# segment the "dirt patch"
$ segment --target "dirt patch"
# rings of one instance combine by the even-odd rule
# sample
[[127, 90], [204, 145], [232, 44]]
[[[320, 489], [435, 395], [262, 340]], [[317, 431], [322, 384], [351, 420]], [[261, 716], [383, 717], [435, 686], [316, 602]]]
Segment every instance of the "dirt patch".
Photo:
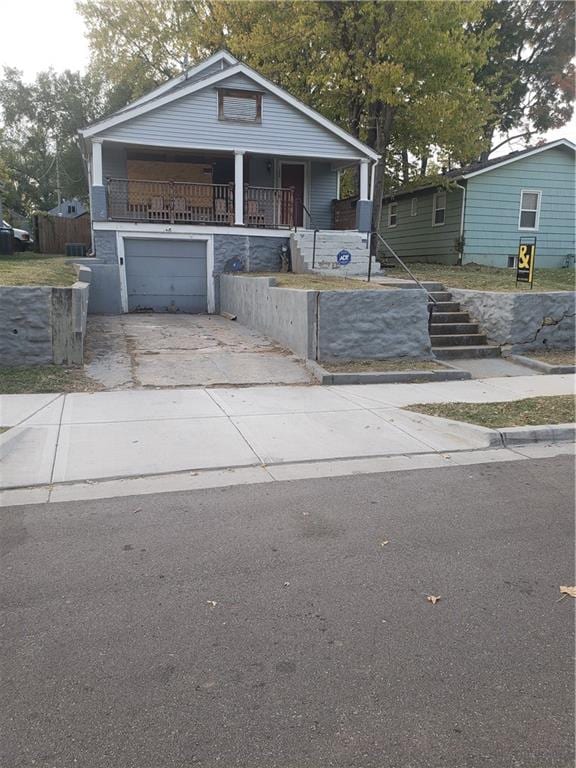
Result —
[[570, 423], [575, 422], [576, 410], [576, 401], [573, 395], [530, 398], [509, 402], [483, 403], [479, 404], [473, 403], [419, 404], [408, 406], [404, 409], [428, 415], [465, 422], [489, 428], [498, 428]]
[[576, 354], [574, 350], [549, 350], [551, 351], [539, 352], [521, 353], [526, 357], [540, 361], [552, 365], [576, 365]]
[[341, 373], [386, 372], [423, 371], [440, 370], [447, 370], [444, 366], [434, 361], [423, 361], [408, 359], [392, 359], [390, 360], [365, 360], [342, 362], [322, 362], [322, 367], [328, 371]]
[[88, 376], [82, 368], [70, 368], [54, 365], [46, 365], [44, 366], [36, 366], [0, 367], [0, 394], [7, 394], [93, 392], [105, 388], [98, 382]]
[[272, 277], [276, 282], [276, 287], [281, 287], [304, 290], [331, 291], [370, 290], [389, 290], [390, 286], [384, 286], [374, 282], [369, 283], [363, 280], [351, 278], [316, 275], [285, 273], [242, 273], [242, 277]]

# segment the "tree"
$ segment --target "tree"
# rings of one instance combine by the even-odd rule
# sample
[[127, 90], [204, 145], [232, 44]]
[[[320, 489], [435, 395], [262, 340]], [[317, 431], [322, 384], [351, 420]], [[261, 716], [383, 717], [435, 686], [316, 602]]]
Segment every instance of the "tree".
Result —
[[68, 71], [58, 74], [51, 70], [39, 73], [33, 83], [25, 83], [19, 70], [5, 67], [0, 84], [0, 114], [3, 126], [0, 132], [0, 160], [7, 176], [5, 198], [7, 205], [23, 214], [29, 213], [34, 209], [46, 210], [57, 204], [58, 190], [63, 197], [79, 196], [85, 198], [87, 194], [87, 181], [77, 133], [79, 128], [89, 123], [103, 112], [105, 99], [101, 82], [91, 74], [85, 76]]
[[476, 72], [476, 82], [490, 97], [496, 108], [483, 127], [488, 148], [496, 149], [494, 138], [498, 132], [509, 137], [512, 132], [530, 138], [531, 134], [561, 127], [569, 121], [573, 113], [575, 70], [573, 60], [574, 53], [575, 11], [573, 3], [562, 0], [494, 0], [485, 6], [481, 19], [474, 27], [475, 32], [482, 33], [491, 32], [493, 44], [489, 47], [487, 62]]

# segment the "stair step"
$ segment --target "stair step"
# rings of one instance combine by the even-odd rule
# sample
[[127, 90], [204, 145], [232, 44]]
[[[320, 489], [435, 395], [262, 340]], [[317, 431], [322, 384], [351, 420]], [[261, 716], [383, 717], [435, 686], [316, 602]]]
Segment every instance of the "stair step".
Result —
[[467, 335], [471, 335], [479, 333], [479, 327], [477, 323], [463, 321], [465, 322], [448, 323], [450, 322], [440, 323], [436, 323], [436, 317], [433, 315], [432, 319], [433, 321], [430, 327], [430, 335], [453, 335], [458, 334]]
[[477, 346], [486, 344], [486, 334], [464, 334], [436, 335], [430, 334], [432, 345], [434, 347], [465, 346]]
[[432, 316], [432, 324], [450, 324], [452, 323], [463, 324], [470, 322], [468, 312], [461, 311], [451, 312], [439, 312], [434, 309]]
[[433, 308], [434, 316], [437, 312], [446, 313], [456, 313], [460, 312], [460, 306], [459, 302], [451, 301], [442, 301], [434, 304], [434, 310]]
[[430, 295], [438, 302], [452, 302], [452, 293], [445, 291], [429, 291]]
[[500, 347], [487, 345], [481, 346], [469, 346], [455, 347], [451, 346], [445, 347], [436, 347], [432, 350], [437, 359], [458, 359], [475, 358], [500, 357]]

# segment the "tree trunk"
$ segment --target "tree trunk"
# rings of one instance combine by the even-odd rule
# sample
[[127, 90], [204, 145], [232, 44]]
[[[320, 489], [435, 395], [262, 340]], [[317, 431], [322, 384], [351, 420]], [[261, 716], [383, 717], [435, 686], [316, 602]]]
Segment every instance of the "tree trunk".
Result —
[[402, 165], [402, 180], [405, 185], [410, 181], [410, 168], [408, 156], [408, 149], [403, 149], [401, 153]]
[[[390, 143], [395, 109], [391, 105], [379, 104], [377, 112], [377, 133], [375, 149], [381, 156], [374, 170], [374, 190], [372, 214], [371, 231], [379, 233], [382, 211], [383, 197], [385, 190], [385, 171], [388, 147]], [[375, 258], [378, 250], [378, 237], [372, 236], [370, 244], [370, 256]]]
[[427, 171], [428, 155], [421, 156], [420, 173], [421, 176], [425, 176]]

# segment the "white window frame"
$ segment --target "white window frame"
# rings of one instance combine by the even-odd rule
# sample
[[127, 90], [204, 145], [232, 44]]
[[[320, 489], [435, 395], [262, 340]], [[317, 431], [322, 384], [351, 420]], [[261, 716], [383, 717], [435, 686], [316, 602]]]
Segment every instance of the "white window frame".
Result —
[[[444, 226], [446, 222], [447, 200], [447, 194], [445, 190], [441, 190], [434, 193], [433, 197], [432, 212], [432, 226], [435, 227]], [[442, 222], [435, 222], [437, 210], [444, 210], [444, 216]], [[444, 208], [437, 208], [437, 199], [439, 195], [444, 195]]]
[[[527, 231], [534, 232], [539, 230], [539, 225], [542, 196], [542, 190], [526, 189], [521, 189], [520, 193], [518, 221], [518, 231]], [[536, 214], [534, 227], [521, 227], [521, 216], [523, 211], [532, 211], [532, 209], [523, 209], [522, 205], [523, 201], [523, 196], [525, 193], [537, 195], [537, 207], [535, 211]]]
[[[397, 227], [398, 223], [398, 202], [390, 202], [388, 206], [388, 228], [393, 228]], [[394, 224], [391, 223], [392, 215], [394, 215], [396, 220]], [[394, 214], [392, 213], [392, 209], [393, 205], [395, 208]]]
[[413, 217], [418, 215], [418, 198], [416, 197], [412, 197], [411, 199], [411, 203], [410, 216]]

